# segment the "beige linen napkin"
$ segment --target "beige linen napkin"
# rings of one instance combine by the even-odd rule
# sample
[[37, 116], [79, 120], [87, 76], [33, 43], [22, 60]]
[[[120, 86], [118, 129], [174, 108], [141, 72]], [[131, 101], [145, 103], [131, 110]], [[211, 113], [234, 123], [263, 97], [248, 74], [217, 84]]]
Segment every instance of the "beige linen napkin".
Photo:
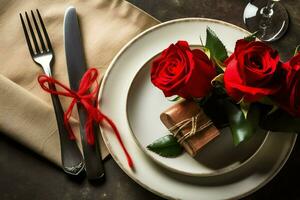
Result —
[[[148, 28], [158, 23], [158, 21], [135, 7], [129, 3], [121, 0], [88, 0], [90, 1], [78, 0], [61, 1], [55, 0], [0, 0], [0, 59], [1, 63], [0, 72], [0, 132], [9, 136], [43, 156], [58, 165], [61, 164], [59, 139], [55, 117], [51, 101], [50, 95], [42, 91], [37, 81], [37, 76], [43, 73], [42, 69], [33, 62], [30, 56], [24, 36], [19, 17], [19, 13], [38, 8], [40, 11], [49, 34], [55, 54], [55, 60], [53, 68], [53, 76], [63, 83], [68, 85], [68, 80], [64, 49], [63, 40], [63, 23], [64, 13], [67, 7], [71, 5], [75, 6], [80, 20], [83, 40], [86, 56], [87, 65], [97, 67], [100, 71], [102, 75], [117, 52], [131, 39], [139, 33]], [[74, 113], [72, 123], [77, 138], [79, 138], [78, 125], [78, 117]], [[109, 154], [101, 140], [102, 159]], [[64, 108], [66, 109], [71, 99], [60, 98]]]

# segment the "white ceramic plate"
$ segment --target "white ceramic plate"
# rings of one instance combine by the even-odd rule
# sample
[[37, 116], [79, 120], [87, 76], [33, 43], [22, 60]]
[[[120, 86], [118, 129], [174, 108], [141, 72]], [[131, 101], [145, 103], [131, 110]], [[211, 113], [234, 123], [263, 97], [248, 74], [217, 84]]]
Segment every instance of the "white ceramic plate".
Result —
[[227, 173], [240, 167], [254, 157], [267, 138], [267, 135], [265, 131], [261, 131], [255, 134], [248, 142], [240, 144], [237, 148], [233, 143], [231, 133], [229, 128], [223, 129], [219, 137], [218, 137], [205, 146], [198, 155], [194, 158], [185, 153], [175, 158], [167, 158], [157, 155], [145, 147], [157, 139], [169, 134], [170, 134], [167, 129], [160, 120], [160, 114], [174, 103], [169, 101], [164, 97], [163, 93], [152, 84], [150, 78], [150, 72], [151, 64], [153, 59], [152, 59], [146, 63], [137, 74], [131, 84], [127, 100], [127, 109], [128, 121], [131, 128], [132, 132], [141, 148], [148, 155], [155, 161], [162, 166], [177, 173], [193, 176], [213, 176]]
[[188, 19], [181, 19], [163, 23], [144, 32], [135, 38], [124, 47], [118, 54], [112, 62], [104, 78], [100, 91], [101, 105], [102, 111], [108, 115], [116, 124], [126, 147], [133, 158], [135, 170], [131, 170], [127, 165], [127, 162], [123, 152], [113, 132], [108, 128], [102, 128], [102, 136], [111, 154], [120, 167], [134, 180], [147, 189], [166, 198], [181, 199], [225, 199], [240, 198], [256, 190], [261, 187], [274, 177], [285, 163], [291, 152], [296, 139], [296, 134], [290, 133], [270, 133], [264, 143], [254, 157], [242, 166], [228, 173], [217, 176], [203, 177], [194, 177], [177, 174], [163, 168], [158, 165], [150, 159], [138, 145], [132, 133], [127, 117], [127, 99], [131, 83], [145, 63], [171, 43], [181, 39], [185, 39], [191, 44], [198, 44], [200, 34], [205, 41], [205, 31], [207, 26], [213, 29], [224, 43], [229, 51], [234, 50], [235, 41], [249, 34], [242, 29], [233, 25], [217, 20], [194, 18]]

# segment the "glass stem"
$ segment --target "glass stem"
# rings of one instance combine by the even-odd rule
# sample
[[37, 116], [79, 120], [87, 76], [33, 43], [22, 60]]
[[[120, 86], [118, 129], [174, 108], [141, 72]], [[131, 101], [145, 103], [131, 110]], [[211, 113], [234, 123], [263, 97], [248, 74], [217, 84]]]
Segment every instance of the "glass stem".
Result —
[[273, 8], [276, 2], [275, 0], [268, 0], [268, 1], [267, 5], [260, 10], [261, 16], [262, 16], [260, 21], [259, 23], [259, 27], [261, 34], [262, 39], [266, 33], [267, 28], [270, 26], [271, 22], [271, 18], [273, 14]]
[[273, 8], [276, 2], [277, 1], [272, 0], [268, 0], [268, 2], [266, 6], [262, 8], [262, 14], [267, 15], [267, 17], [271, 17], [270, 16], [273, 12]]

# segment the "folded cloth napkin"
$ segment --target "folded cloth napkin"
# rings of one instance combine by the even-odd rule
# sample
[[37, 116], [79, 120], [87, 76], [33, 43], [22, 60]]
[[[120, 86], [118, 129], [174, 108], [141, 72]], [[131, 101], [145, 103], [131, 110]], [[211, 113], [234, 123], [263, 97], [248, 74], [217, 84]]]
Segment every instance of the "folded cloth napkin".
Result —
[[[1, 46], [0, 51], [0, 58], [1, 62], [0, 73], [0, 133], [5, 134], [19, 142], [58, 165], [62, 164], [61, 163], [59, 137], [53, 108], [50, 95], [42, 90], [37, 81], [38, 75], [43, 74], [43, 70], [34, 63], [29, 53], [20, 21], [19, 14], [27, 11], [38, 9], [42, 16], [51, 41], [55, 54], [55, 60], [53, 68], [53, 77], [68, 86], [68, 80], [63, 40], [63, 23], [64, 13], [67, 7], [71, 5], [75, 6], [79, 16], [82, 33], [84, 47], [86, 54], [87, 67], [97, 67], [102, 75], [117, 52], [130, 40], [139, 33], [152, 26], [158, 24], [157, 20], [129, 3], [121, 0], [91, 0], [87, 1], [79, 0], [60, 1], [56, 0], [30, 0], [26, 1], [12, 0], [2, 0], [0, 8], [0, 42]], [[75, 111], [71, 123], [77, 139], [79, 140], [78, 117]], [[107, 156], [108, 152], [100, 138], [102, 158]], [[71, 99], [60, 98], [64, 108], [66, 109]]]

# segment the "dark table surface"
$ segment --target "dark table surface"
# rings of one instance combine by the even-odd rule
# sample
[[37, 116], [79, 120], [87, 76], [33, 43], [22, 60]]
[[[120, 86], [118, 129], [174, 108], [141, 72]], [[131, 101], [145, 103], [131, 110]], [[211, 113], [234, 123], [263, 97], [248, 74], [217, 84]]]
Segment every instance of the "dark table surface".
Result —
[[[112, 158], [108, 157], [105, 162], [106, 178], [104, 182], [92, 183], [81, 177], [75, 179], [67, 176], [60, 169], [44, 159], [0, 133], [0, 200], [13, 199], [47, 200], [60, 199], [67, 200], [79, 199], [86, 200], [90, 199], [139, 200], [152, 200], [161, 198], [144, 189], [132, 180], [120, 169]], [[242, 20], [242, 13], [244, 8], [248, 1], [246, 0], [129, 0], [129, 1], [152, 15], [161, 21], [165, 21], [177, 18], [188, 17], [203, 17], [219, 19], [244, 27]], [[244, 199], [300, 199], [300, 192], [299, 188], [300, 180], [300, 142], [298, 141], [289, 159], [286, 164], [276, 177], [265, 186], [253, 194]], [[290, 17], [290, 25], [286, 35], [278, 41], [271, 44], [279, 50], [283, 60], [291, 56], [296, 45], [300, 43], [300, 0], [284, 0], [282, 3], [288, 10]]]

